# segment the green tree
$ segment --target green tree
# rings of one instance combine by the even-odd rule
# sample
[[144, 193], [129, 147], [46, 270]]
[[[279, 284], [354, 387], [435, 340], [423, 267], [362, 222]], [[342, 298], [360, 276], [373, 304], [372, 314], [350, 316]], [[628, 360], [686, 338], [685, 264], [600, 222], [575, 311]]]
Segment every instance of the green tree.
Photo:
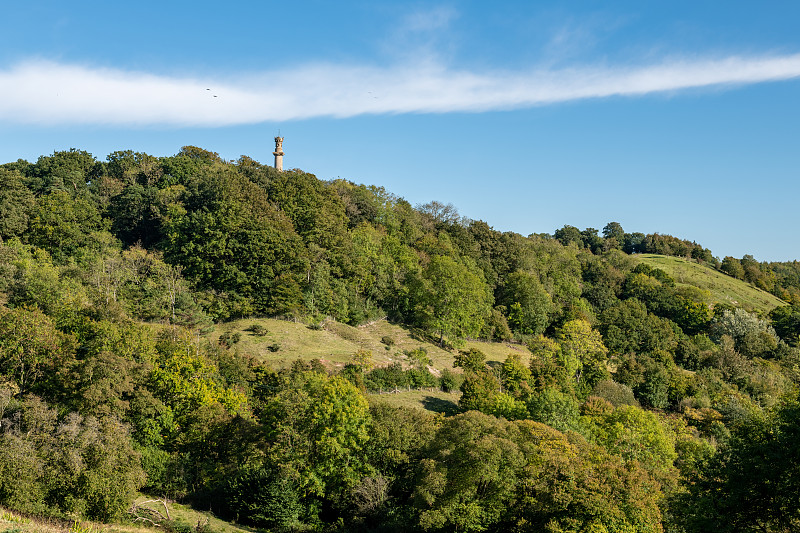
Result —
[[475, 348], [471, 348], [468, 350], [462, 350], [458, 352], [454, 358], [453, 366], [462, 368], [466, 371], [469, 371], [475, 373], [485, 370], [486, 366], [486, 355], [481, 351]]
[[616, 222], [610, 222], [602, 229], [603, 237], [606, 239], [615, 239], [617, 243], [621, 246], [624, 241], [625, 233], [620, 223]]
[[528, 409], [531, 419], [549, 426], [563, 432], [569, 431], [583, 432], [580, 420], [580, 411], [578, 402], [573, 396], [564, 393], [554, 388], [546, 388], [536, 394], [532, 395], [528, 402]]
[[79, 196], [86, 192], [90, 181], [97, 166], [97, 162], [90, 153], [73, 148], [67, 151], [58, 151], [49, 156], [40, 156], [36, 163], [28, 168], [26, 173], [29, 188], [37, 195], [45, 195], [55, 191], [63, 191], [73, 196]]
[[512, 426], [503, 420], [478, 413], [471, 412], [445, 420], [425, 459], [421, 464], [422, 478], [417, 486], [416, 498], [417, 504], [421, 509], [420, 524], [424, 530], [483, 531], [496, 528], [503, 522], [508, 504], [516, 490], [517, 478], [525, 464], [525, 457], [519, 448], [511, 439]]
[[12, 310], [0, 309], [0, 374], [14, 385], [18, 394], [25, 394], [34, 390], [43, 378], [52, 377], [55, 371], [71, 351], [70, 340], [56, 329], [51, 319], [35, 308], [20, 308]]
[[506, 279], [505, 284], [501, 289], [498, 302], [506, 307], [508, 311], [509, 326], [516, 332], [526, 335], [537, 335], [543, 333], [550, 322], [550, 317], [554, 310], [552, 300], [536, 274], [530, 272], [519, 271], [509, 274]]
[[737, 279], [744, 279], [744, 269], [741, 264], [739, 260], [735, 258], [730, 256], [726, 256], [722, 261], [720, 269], [727, 274]]
[[800, 526], [800, 461], [797, 451], [797, 443], [800, 438], [800, 409], [796, 398], [792, 398], [765, 418], [752, 420], [750, 424], [739, 426], [728, 443], [720, 448], [717, 454], [701, 467], [688, 486], [689, 493], [679, 499], [676, 513], [688, 531], [751, 532], [771, 532], [794, 531]]
[[65, 263], [68, 258], [75, 257], [81, 253], [101, 251], [104, 247], [104, 241], [110, 240], [103, 237], [109, 225], [102, 217], [95, 204], [83, 197], [72, 197], [68, 192], [61, 190], [54, 191], [38, 198], [38, 204], [30, 220], [29, 231], [26, 236], [29, 243], [47, 250], [57, 263]]
[[446, 256], [434, 256], [423, 270], [420, 277], [412, 287], [412, 297], [415, 309], [423, 325], [438, 336], [441, 346], [445, 337], [454, 340], [470, 336], [476, 336], [480, 331], [486, 318], [491, 312], [492, 298], [488, 287], [482, 277], [465, 266]]
[[797, 346], [800, 341], [800, 302], [787, 306], [779, 306], [772, 310], [769, 315], [772, 321], [772, 326], [781, 339], [793, 346]]
[[511, 422], [474, 412], [470, 412], [445, 419], [421, 466], [421, 475], [415, 496], [415, 506], [420, 511], [419, 524], [426, 531], [507, 531], [538, 532], [633, 531], [656, 533], [662, 531], [661, 516], [658, 505], [661, 494], [657, 483], [635, 463], [627, 465], [598, 446], [590, 444], [577, 434], [565, 435], [545, 425], [528, 420]]
[[584, 320], [579, 319], [566, 322], [556, 333], [556, 338], [561, 348], [562, 357], [569, 375], [573, 375], [576, 385], [586, 394], [597, 382], [603, 379], [607, 379], [609, 375], [606, 365], [608, 350], [604, 344], [600, 333], [592, 329], [591, 325]]
[[665, 486], [675, 486], [677, 470], [674, 465], [677, 455], [675, 449], [675, 436], [655, 414], [632, 405], [621, 405], [609, 412], [590, 417], [593, 440], [610, 452], [621, 457], [626, 461], [636, 461]]
[[270, 203], [263, 189], [234, 174], [227, 168], [214, 167], [201, 177], [197, 190], [187, 202], [187, 212], [170, 218], [165, 227], [167, 239], [164, 245], [166, 261], [184, 266], [184, 275], [203, 289], [231, 294], [234, 301], [236, 296], [250, 300], [239, 308], [239, 314], [287, 312], [300, 306], [302, 295], [299, 279], [307, 270], [306, 252], [301, 240], [294, 231], [291, 222]]
[[769, 321], [761, 319], [738, 307], [733, 311], [725, 311], [714, 319], [711, 326], [711, 332], [714, 339], [720, 341], [726, 335], [733, 339], [736, 349], [747, 357], [763, 356], [768, 355], [777, 348], [779, 339], [775, 331]]
[[358, 389], [343, 377], [331, 377], [315, 372], [302, 372], [285, 382], [277, 393], [268, 399], [263, 411], [262, 421], [266, 429], [269, 443], [268, 456], [273, 463], [280, 466], [283, 476], [293, 481], [303, 493], [337, 503], [366, 475], [372, 472], [363, 454], [369, 438], [370, 415], [367, 401]]
[[579, 247], [583, 247], [583, 236], [578, 228], [566, 224], [565, 226], [555, 231], [553, 236], [557, 240], [564, 246], [568, 246], [569, 244], [573, 243]]
[[23, 182], [23, 176], [18, 172], [0, 168], [0, 239], [6, 239], [16, 236], [21, 236], [27, 229], [31, 214], [34, 210], [35, 204], [33, 195]]

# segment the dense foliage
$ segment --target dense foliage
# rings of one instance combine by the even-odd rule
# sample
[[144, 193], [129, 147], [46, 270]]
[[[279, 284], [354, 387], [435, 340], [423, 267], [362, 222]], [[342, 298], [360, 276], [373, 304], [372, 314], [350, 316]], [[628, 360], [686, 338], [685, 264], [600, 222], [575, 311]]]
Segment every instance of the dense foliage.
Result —
[[[185, 147], [176, 156], [159, 158], [129, 151], [114, 152], [104, 162], [76, 149], [0, 167], [0, 504], [29, 513], [120, 521], [138, 489], [183, 500], [243, 523], [271, 530], [624, 532], [789, 531], [798, 527], [797, 437], [800, 323], [800, 268], [797, 263], [759, 263], [750, 256], [718, 260], [703, 246], [667, 235], [628, 233], [614, 221], [600, 231], [566, 226], [549, 235], [523, 236], [459, 217], [453, 206], [436, 202], [416, 207], [382, 189], [339, 180], [325, 182], [299, 170], [279, 172], [244, 156], [232, 163], [198, 147]], [[423, 349], [407, 354], [409, 363], [373, 368], [368, 353], [355, 353], [352, 363], [337, 371], [316, 361], [277, 370], [235, 352], [231, 338], [211, 343], [204, 334], [214, 322], [249, 316], [280, 316], [317, 324], [326, 319], [355, 325], [382, 317], [404, 324], [453, 353], [455, 369], [434, 369]], [[638, 262], [632, 254], [643, 252], [685, 257], [771, 292], [788, 302], [765, 316], [732, 305], [711, 305], [709, 293], [679, 284], [663, 271]], [[461, 413], [450, 417], [384, 404], [366, 392], [414, 387], [461, 389]], [[529, 348], [530, 358], [515, 351], [503, 362], [491, 362], [477, 349], [458, 351], [465, 338], [512, 341]]]

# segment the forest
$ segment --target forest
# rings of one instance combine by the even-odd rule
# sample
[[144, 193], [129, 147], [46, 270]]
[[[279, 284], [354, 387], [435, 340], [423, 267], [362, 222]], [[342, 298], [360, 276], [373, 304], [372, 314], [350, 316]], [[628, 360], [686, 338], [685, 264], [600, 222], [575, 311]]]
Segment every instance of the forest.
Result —
[[[518, 235], [461, 216], [453, 205], [436, 202], [415, 206], [380, 187], [320, 179], [298, 169], [279, 172], [248, 157], [226, 162], [213, 152], [188, 145], [169, 158], [118, 150], [103, 160], [76, 149], [0, 165], [0, 507], [30, 516], [118, 523], [135, 520], [130, 507], [137, 494], [150, 494], [211, 511], [219, 518], [265, 531], [479, 532], [783, 532], [800, 530], [800, 262], [759, 262], [751, 256], [718, 258], [698, 243], [668, 235], [627, 232], [615, 221], [599, 229], [564, 226], [548, 234]], [[235, 337], [209, 335], [223, 323], [258, 316], [301, 322], [314, 331], [332, 322], [357, 326], [386, 318], [453, 354], [451, 368], [433, 369], [423, 350], [407, 354], [404, 365], [374, 366], [369, 351], [359, 349], [345, 366], [296, 359], [277, 366], [238, 351]], [[712, 300], [708, 291], [682, 283], [637, 257], [645, 253], [681, 258], [781, 298], [781, 304], [768, 309]], [[392, 405], [370, 391], [396, 385], [461, 390], [457, 413], [446, 414]], [[512, 351], [499, 363], [465, 342], [473, 338], [523, 347], [530, 357]], [[166, 531], [200, 531], [164, 522]]]

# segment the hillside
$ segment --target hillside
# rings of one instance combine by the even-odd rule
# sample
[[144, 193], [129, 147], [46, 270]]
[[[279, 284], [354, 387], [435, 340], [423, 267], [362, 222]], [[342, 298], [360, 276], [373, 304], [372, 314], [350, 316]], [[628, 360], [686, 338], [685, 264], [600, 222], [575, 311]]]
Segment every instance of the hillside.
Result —
[[[207, 337], [212, 342], [219, 342], [220, 338], [236, 339], [231, 348], [240, 356], [253, 359], [276, 369], [287, 369], [296, 360], [310, 361], [317, 358], [332, 372], [340, 371], [347, 364], [353, 362], [355, 354], [360, 350], [368, 350], [372, 355], [372, 364], [378, 367], [399, 363], [406, 368], [412, 368], [417, 364], [407, 353], [413, 350], [424, 349], [430, 361], [426, 366], [434, 376], [439, 376], [444, 369], [459, 371], [453, 364], [457, 350], [444, 349], [417, 332], [382, 319], [361, 326], [355, 327], [329, 320], [314, 328], [302, 322], [260, 318], [237, 320], [218, 325]], [[429, 388], [421, 389], [410, 388], [401, 393], [379, 395], [379, 400], [393, 405], [420, 408], [438, 412], [457, 412], [460, 392], [445, 392]], [[511, 354], [517, 354], [525, 365], [529, 364], [531, 353], [524, 344], [467, 340], [462, 347], [463, 350], [476, 349], [484, 353], [488, 364], [499, 365]]]
[[[784, 469], [795, 467], [793, 421], [800, 418], [800, 309], [794, 265], [759, 264], [751, 256], [717, 262], [711, 251], [694, 242], [665, 235], [628, 232], [612, 221], [602, 231], [565, 226], [553, 233], [524, 236], [460, 217], [453, 206], [434, 202], [416, 207], [381, 188], [320, 179], [298, 170], [280, 172], [244, 156], [234, 163], [195, 146], [168, 158], [118, 151], [101, 161], [77, 149], [0, 166], [0, 503], [12, 511], [75, 523], [75, 519], [125, 525], [137, 494], [156, 494], [231, 521], [266, 530], [355, 532], [536, 531], [703, 531], [749, 504], [739, 498], [776, 485], [760, 458], [783, 457]], [[742, 480], [728, 467], [753, 460], [752, 490], [736, 491]], [[767, 289], [795, 304], [783, 305], [733, 278]], [[777, 521], [771, 504], [746, 515]], [[800, 488], [787, 487], [781, 497], [796, 502]], [[189, 533], [194, 523], [165, 527], [174, 533]], [[707, 515], [718, 503], [726, 505], [723, 517]], [[691, 257], [703, 267], [671, 257]]]
[[[217, 343], [221, 337], [238, 335], [238, 341], [232, 344], [233, 350], [244, 356], [251, 357], [277, 368], [286, 367], [298, 359], [307, 361], [319, 359], [332, 370], [340, 369], [352, 360], [354, 354], [359, 350], [371, 351], [374, 366], [384, 366], [397, 362], [411, 367], [413, 363], [405, 353], [422, 347], [430, 360], [429, 368], [436, 374], [445, 369], [452, 369], [456, 350], [442, 348], [421, 334], [401, 325], [390, 323], [384, 318], [356, 327], [329, 320], [316, 327], [312, 327], [302, 322], [259, 318], [236, 320], [218, 325], [207, 337]], [[504, 342], [484, 342], [466, 340], [462, 349], [476, 348], [487, 354], [487, 362], [502, 363], [510, 352], [519, 354], [527, 365], [530, 355], [529, 350], [523, 345]], [[252, 332], [254, 324], [260, 326], [259, 334]]]
[[786, 303], [773, 295], [746, 282], [734, 278], [716, 270], [681, 257], [669, 256], [654, 254], [639, 254], [633, 257], [642, 262], [665, 271], [669, 276], [673, 278], [678, 286], [690, 286], [699, 288], [709, 294], [707, 303], [711, 305], [721, 303], [755, 312], [761, 315], [766, 315], [776, 307], [786, 305]]

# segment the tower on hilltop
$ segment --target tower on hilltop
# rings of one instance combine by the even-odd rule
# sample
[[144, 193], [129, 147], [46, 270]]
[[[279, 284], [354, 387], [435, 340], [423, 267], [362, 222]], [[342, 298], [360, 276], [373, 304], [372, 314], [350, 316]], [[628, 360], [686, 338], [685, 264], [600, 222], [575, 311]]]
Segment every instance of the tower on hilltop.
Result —
[[278, 171], [282, 171], [283, 167], [283, 159], [284, 153], [282, 147], [282, 145], [284, 138], [279, 136], [274, 137], [275, 143], [275, 151], [272, 153], [275, 157], [274, 162], [274, 166]]

